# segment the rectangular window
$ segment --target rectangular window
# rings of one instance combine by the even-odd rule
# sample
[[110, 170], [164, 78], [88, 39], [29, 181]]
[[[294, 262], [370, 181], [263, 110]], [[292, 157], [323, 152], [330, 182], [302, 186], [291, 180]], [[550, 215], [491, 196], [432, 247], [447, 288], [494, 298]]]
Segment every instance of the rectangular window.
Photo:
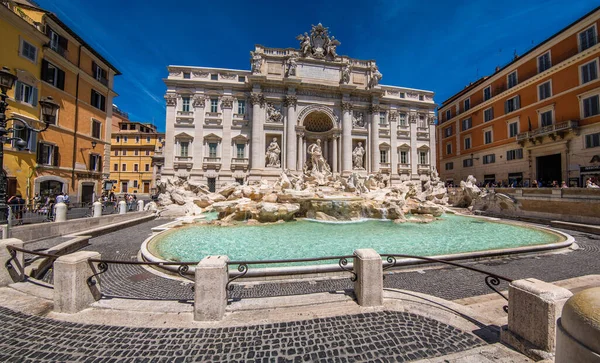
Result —
[[596, 133], [594, 134], [590, 134], [585, 136], [585, 147], [587, 148], [591, 148], [600, 146], [600, 133]]
[[127, 136], [123, 136], [123, 142], [126, 143], [128, 142], [128, 137]]
[[387, 163], [387, 150], [380, 150], [380, 163]]
[[101, 67], [96, 63], [92, 60], [92, 70], [94, 78], [104, 85], [108, 87], [107, 71]]
[[452, 134], [452, 126], [445, 128], [444, 131], [444, 136], [447, 137], [451, 136]]
[[21, 40], [20, 55], [35, 63], [37, 60], [37, 47], [22, 39]]
[[182, 99], [182, 111], [185, 112], [189, 112], [190, 110], [190, 97], [188, 96], [183, 96]]
[[120, 141], [120, 136], [117, 136], [116, 138], [116, 142], [119, 143]]
[[42, 80], [64, 91], [65, 72], [60, 69], [53, 64], [43, 59], [42, 62], [42, 67], [41, 76]]
[[212, 98], [210, 99], [211, 103], [211, 110], [210, 112], [214, 113], [218, 112], [218, 99], [216, 98]]
[[209, 157], [212, 158], [216, 158], [217, 156], [217, 143], [209, 143]]
[[190, 72], [183, 72], [183, 78], [186, 79], [190, 79], [191, 77], [191, 76]]
[[139, 152], [139, 150], [134, 150], [134, 156], [138, 156]]
[[92, 171], [97, 171], [95, 172], [101, 171], [101, 156], [96, 154], [90, 154], [90, 159], [89, 170]]
[[473, 159], [471, 158], [467, 159], [464, 159], [463, 162], [463, 167], [472, 167], [473, 165]]
[[589, 82], [598, 78], [597, 65], [597, 60], [593, 61], [581, 66], [581, 70], [582, 84]]
[[116, 163], [114, 164], [113, 165], [113, 171], [117, 172], [118, 170], [118, 164]]
[[146, 137], [146, 142], [149, 143], [151, 142], [151, 137], [149, 136]]
[[106, 100], [105, 96], [99, 93], [92, 89], [91, 92], [91, 105], [96, 108], [101, 109], [99, 110], [105, 111], [106, 104]]
[[484, 88], [483, 93], [483, 97], [485, 102], [491, 98], [491, 86], [487, 86], [489, 87]]
[[549, 51], [538, 57], [538, 73], [540, 73], [550, 68], [551, 66], [551, 62], [550, 53]]
[[554, 111], [550, 110], [540, 114], [541, 126], [543, 127], [552, 125], [553, 121], [553, 112]]
[[406, 115], [405, 113], [399, 113], [399, 125], [402, 126], [407, 126]]
[[134, 180], [133, 183], [133, 187], [136, 188], [137, 188], [139, 184], [138, 185], [138, 180]]
[[551, 97], [552, 94], [551, 89], [551, 83], [552, 82], [548, 81], [544, 83], [543, 83], [538, 86], [538, 98], [540, 101], [547, 98]]
[[122, 165], [122, 171], [126, 171], [127, 170], [127, 166], [124, 162]]
[[446, 153], [447, 155], [451, 155], [452, 153], [452, 145], [453, 144], [450, 143], [446, 144]]
[[405, 93], [403, 92], [400, 93], [400, 98], [405, 98]]
[[50, 48], [62, 56], [65, 56], [68, 48], [68, 40], [64, 37], [60, 35], [50, 28], [51, 27], [46, 26], [46, 33], [50, 40]]
[[39, 141], [37, 149], [37, 163], [43, 165], [59, 166], [59, 147], [54, 145], [48, 144]]
[[485, 110], [484, 111], [484, 122], [486, 122], [491, 121], [494, 117], [494, 115], [493, 108], [489, 108]]
[[514, 149], [512, 150], [508, 150], [507, 153], [507, 160], [523, 159], [523, 149]]
[[421, 128], [427, 128], [427, 126], [426, 119], [424, 115], [419, 115], [419, 120], [418, 127]]
[[381, 112], [380, 111], [379, 120], [380, 125], [385, 126], [387, 126], [386, 117], [386, 112]]
[[483, 164], [488, 164], [495, 163], [495, 154], [488, 154], [483, 156]]
[[580, 51], [586, 50], [587, 49], [593, 46], [597, 43], [596, 30], [595, 26], [591, 26], [591, 27], [579, 33], [579, 39]]
[[245, 144], [236, 144], [237, 156], [238, 159], [242, 159], [245, 158]]
[[450, 120], [451, 118], [451, 109], [450, 109], [446, 111], [446, 120]]
[[140, 137], [138, 136], [135, 137], [135, 142], [138, 143], [140, 142]]
[[[32, 152], [37, 152], [37, 132], [31, 129], [15, 124], [13, 127], [13, 136], [16, 140], [12, 140], [12, 147], [18, 150], [28, 150]], [[23, 146], [18, 145], [16, 138], [25, 142], [27, 144]]]
[[465, 101], [464, 99], [464, 111], [468, 111], [470, 108], [470, 99], [466, 99]]
[[492, 131], [490, 130], [486, 131], [484, 131], [484, 142], [485, 144], [489, 144], [493, 142]]
[[472, 126], [472, 120], [471, 118], [467, 118], [469, 119], [462, 120], [462, 131], [464, 131], [470, 129]]
[[17, 81], [16, 83], [15, 100], [23, 102], [35, 107], [37, 106], [38, 90], [37, 88], [25, 83], [21, 82], [22, 81]]
[[245, 82], [245, 76], [238, 76], [238, 82]]
[[189, 142], [187, 141], [184, 141], [180, 142], [180, 156], [183, 157], [188, 157], [189, 146]]
[[453, 170], [453, 162], [447, 162], [445, 165], [445, 170]]
[[218, 74], [211, 74], [210, 78], [212, 79], [210, 80], [218, 80]]
[[118, 156], [119, 154], [119, 150], [115, 150], [114, 153], [115, 156]]
[[401, 151], [400, 154], [400, 162], [403, 164], [409, 164], [408, 159], [408, 151]]
[[122, 150], [122, 154], [123, 156], [127, 156], [127, 150]]
[[241, 115], [245, 115], [246, 111], [246, 105], [245, 100], [238, 100], [238, 114]]
[[95, 138], [101, 138], [101, 128], [102, 124], [101, 122], [96, 120], [92, 120], [92, 137]]
[[513, 137], [517, 136], [518, 132], [518, 123], [516, 122], [514, 122], [509, 124], [509, 137]]
[[464, 149], [467, 150], [471, 148], [471, 139], [472, 138], [468, 137], [464, 139]]
[[520, 107], [520, 95], [519, 97], [518, 95], [514, 97], [505, 101], [505, 114], [507, 114], [514, 111], [519, 109]]
[[151, 154], [150, 150], [146, 150], [145, 152], [145, 156], [150, 156]]
[[145, 171], [148, 172], [150, 171], [150, 164], [145, 164]]
[[422, 165], [426, 165], [428, 164], [428, 160], [427, 156], [428, 156], [426, 151], [419, 151], [419, 164]]
[[508, 86], [507, 88], [511, 88], [517, 85], [518, 80], [517, 77], [517, 71], [514, 71], [507, 76], [507, 80]]
[[584, 118], [594, 116], [599, 114], [600, 104], [600, 98], [599, 94], [594, 96], [583, 99], [583, 104]]
[[134, 171], [136, 172], [140, 171], [138, 169], [138, 164], [134, 164]]

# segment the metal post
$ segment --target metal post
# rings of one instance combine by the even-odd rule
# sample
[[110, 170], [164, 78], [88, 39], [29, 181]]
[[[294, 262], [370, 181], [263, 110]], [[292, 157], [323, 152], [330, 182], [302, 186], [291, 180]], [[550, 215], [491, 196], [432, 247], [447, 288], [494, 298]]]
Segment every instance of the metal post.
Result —
[[[6, 174], [4, 170], [3, 158], [4, 154], [4, 142], [0, 142], [0, 224], [7, 223], [8, 211], [6, 191], [7, 187], [7, 178]], [[5, 112], [8, 105], [6, 101], [7, 96], [3, 91], [0, 95], [0, 139], [4, 137], [7, 133], [6, 128], [6, 117]]]

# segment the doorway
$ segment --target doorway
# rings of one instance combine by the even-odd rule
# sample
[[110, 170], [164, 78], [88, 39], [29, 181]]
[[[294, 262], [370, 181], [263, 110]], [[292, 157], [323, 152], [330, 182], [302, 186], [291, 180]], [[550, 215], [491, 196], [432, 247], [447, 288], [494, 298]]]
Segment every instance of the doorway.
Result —
[[81, 198], [81, 202], [86, 203], [92, 203], [93, 201], [94, 188], [94, 184], [83, 184], [82, 187]]
[[560, 186], [562, 180], [562, 176], [561, 153], [556, 154], [538, 157], [536, 158], [537, 180], [542, 183], [542, 186], [546, 187], [551, 185], [553, 181], [557, 181]]
[[143, 182], [143, 193], [148, 194], [150, 191], [150, 182]]
[[216, 178], [207, 178], [207, 180], [209, 191], [214, 193], [216, 190]]

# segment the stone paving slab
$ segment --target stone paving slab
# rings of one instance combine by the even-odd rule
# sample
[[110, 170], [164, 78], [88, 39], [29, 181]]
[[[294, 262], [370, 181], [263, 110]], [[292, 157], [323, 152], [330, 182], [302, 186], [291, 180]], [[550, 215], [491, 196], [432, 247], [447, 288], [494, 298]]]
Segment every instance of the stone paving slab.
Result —
[[304, 361], [323, 362], [363, 362], [370, 361], [403, 362], [446, 355], [485, 345], [483, 341], [476, 336], [435, 320], [406, 312], [386, 311], [289, 322], [229, 328], [196, 329], [158, 328], [135, 328], [101, 325], [88, 325], [65, 322], [23, 314], [0, 306], [0, 362], [34, 361], [39, 362], [83, 362], [112, 361], [116, 362], [159, 361], [179, 362], [192, 361], [230, 362], [261, 361], [292, 362]]

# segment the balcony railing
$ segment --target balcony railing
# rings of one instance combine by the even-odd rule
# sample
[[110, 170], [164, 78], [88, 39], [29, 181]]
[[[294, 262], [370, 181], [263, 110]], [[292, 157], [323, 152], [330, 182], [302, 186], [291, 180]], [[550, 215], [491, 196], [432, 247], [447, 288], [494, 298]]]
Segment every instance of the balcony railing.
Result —
[[249, 163], [249, 159], [247, 158], [232, 158], [231, 161], [232, 164], [244, 164], [244, 165]]
[[193, 118], [194, 114], [194, 112], [190, 111], [177, 111], [177, 116], [181, 118]]
[[213, 164], [221, 163], [221, 158], [219, 157], [204, 157], [204, 163]]
[[569, 120], [567, 121], [558, 122], [554, 124], [542, 127], [532, 131], [528, 131], [517, 135], [517, 141], [521, 142], [527, 140], [545, 136], [548, 135], [552, 135], [556, 133], [572, 131], [578, 128], [578, 120]]
[[61, 56], [66, 58], [67, 53], [67, 49], [58, 44], [55, 44], [49, 43], [49, 48], [53, 50]]
[[388, 171], [391, 167], [391, 164], [388, 162], [380, 162], [379, 166], [381, 170], [382, 169], [388, 169]]
[[103, 77], [96, 77], [96, 81], [97, 79], [102, 85], [103, 83], [103, 85], [108, 87], [108, 79]]

